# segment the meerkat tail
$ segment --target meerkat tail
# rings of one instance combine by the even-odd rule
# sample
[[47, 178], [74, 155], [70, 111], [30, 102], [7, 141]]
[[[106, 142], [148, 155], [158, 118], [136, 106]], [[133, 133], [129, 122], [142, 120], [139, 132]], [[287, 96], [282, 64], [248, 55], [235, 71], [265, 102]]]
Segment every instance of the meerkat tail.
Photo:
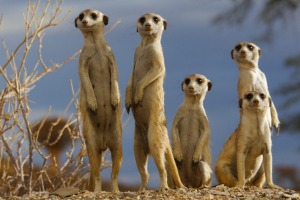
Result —
[[201, 161], [200, 163], [201, 163], [203, 171], [203, 181], [201, 182], [205, 183], [210, 182], [210, 181], [212, 177], [212, 171], [209, 165], [205, 162]]
[[172, 152], [171, 148], [167, 148], [166, 153], [166, 160], [168, 164], [171, 174], [171, 178], [172, 178], [175, 185], [175, 186], [179, 188], [184, 187], [184, 186], [181, 181], [176, 165]]

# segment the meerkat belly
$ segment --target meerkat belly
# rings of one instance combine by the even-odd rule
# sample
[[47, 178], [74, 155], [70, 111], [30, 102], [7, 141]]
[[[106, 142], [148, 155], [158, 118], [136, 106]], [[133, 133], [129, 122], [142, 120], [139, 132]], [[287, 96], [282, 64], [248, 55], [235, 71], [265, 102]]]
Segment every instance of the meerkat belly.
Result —
[[182, 120], [179, 127], [180, 138], [182, 149], [183, 156], [188, 160], [191, 160], [195, 150], [197, 143], [198, 140], [201, 134], [200, 129], [201, 131], [201, 126], [198, 119], [197, 113], [196, 113], [192, 111], [185, 117]]
[[[146, 87], [143, 93], [143, 97], [141, 102], [139, 102], [139, 104], [134, 106], [133, 111], [135, 118], [135, 119], [139, 124], [147, 127], [149, 122], [150, 120], [151, 122], [151, 118], [155, 118], [154, 121], [158, 121], [165, 120], [164, 115], [164, 109], [163, 107], [164, 103], [163, 90], [162, 86], [159, 86], [159, 84], [158, 80], [156, 80]], [[135, 94], [134, 92], [133, 96], [134, 98]], [[156, 86], [152, 85], [156, 84]]]
[[256, 141], [250, 146], [246, 156], [245, 163], [245, 175], [247, 179], [248, 179], [255, 175], [260, 167], [262, 163], [263, 158], [262, 154], [264, 149], [264, 145], [262, 141], [258, 140], [254, 140]]
[[[89, 74], [91, 82], [97, 101], [97, 114], [94, 119], [97, 124], [98, 128], [100, 126], [104, 128], [108, 126], [111, 121], [112, 112], [111, 101], [111, 82], [110, 77], [111, 77], [109, 68], [107, 67], [108, 65], [104, 62], [105, 58], [99, 56], [94, 59], [91, 60], [91, 64], [95, 65], [92, 69]], [[102, 59], [102, 63], [98, 63], [100, 58]]]

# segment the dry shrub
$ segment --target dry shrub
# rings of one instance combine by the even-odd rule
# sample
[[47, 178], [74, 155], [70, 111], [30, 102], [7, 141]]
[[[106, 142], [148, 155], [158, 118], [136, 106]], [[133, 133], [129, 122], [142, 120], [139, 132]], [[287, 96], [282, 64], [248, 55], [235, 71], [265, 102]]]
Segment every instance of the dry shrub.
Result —
[[[59, 26], [69, 15], [70, 11], [63, 13], [61, 7], [64, 0], [50, 0], [46, 1], [38, 0], [34, 2], [28, 1], [26, 13], [23, 14], [25, 25], [25, 33], [24, 38], [11, 53], [4, 42], [3, 47], [6, 53], [6, 62], [0, 66], [0, 72], [5, 84], [0, 91], [0, 194], [7, 197], [17, 195], [30, 194], [34, 191], [52, 191], [62, 187], [67, 187], [71, 186], [83, 188], [87, 187], [87, 180], [89, 166], [86, 157], [86, 151], [83, 137], [80, 131], [80, 114], [78, 110], [78, 91], [74, 90], [73, 86], [71, 81], [71, 90], [73, 95], [65, 110], [61, 115], [54, 118], [49, 117], [50, 110], [43, 118], [30, 125], [29, 117], [31, 113], [30, 105], [28, 95], [43, 77], [52, 72], [59, 69], [66, 63], [78, 56], [80, 49], [71, 56], [60, 63], [51, 64], [51, 66], [46, 65], [42, 54], [43, 38], [47, 29], [51, 27]], [[34, 67], [26, 67], [26, 61], [32, 51], [39, 52]], [[66, 114], [71, 105], [75, 105], [77, 109], [76, 113], [70, 114]], [[63, 162], [58, 162], [58, 157], [62, 150], [65, 157]], [[110, 167], [110, 163], [104, 162], [102, 169]], [[67, 149], [61, 148], [58, 152], [57, 148], [68, 143]], [[2, 15], [0, 18], [0, 26], [1, 24]]]

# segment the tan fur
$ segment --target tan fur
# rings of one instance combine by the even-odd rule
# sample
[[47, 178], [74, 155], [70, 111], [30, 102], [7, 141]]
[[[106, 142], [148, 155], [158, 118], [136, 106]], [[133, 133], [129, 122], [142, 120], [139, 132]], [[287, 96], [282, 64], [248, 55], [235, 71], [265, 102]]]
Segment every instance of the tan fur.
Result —
[[185, 186], [197, 188], [198, 187], [209, 186], [211, 183], [211, 156], [209, 144], [210, 130], [207, 116], [203, 106], [203, 102], [207, 92], [211, 89], [212, 84], [205, 76], [198, 74], [192, 74], [194, 75], [187, 76], [182, 83], [182, 89], [186, 95], [183, 103], [179, 108], [174, 118], [172, 126], [172, 142], [174, 157], [176, 161], [181, 180]]
[[[239, 71], [238, 90], [238, 97], [241, 98], [246, 92], [251, 91], [259, 91], [264, 93], [271, 98], [268, 88], [267, 80], [265, 74], [259, 69], [258, 62], [261, 55], [261, 49], [256, 45], [252, 43], [246, 42], [242, 42], [237, 44], [231, 53], [232, 57], [236, 62], [238, 66]], [[270, 123], [270, 127], [273, 126], [276, 128], [277, 132], [279, 132], [279, 128], [280, 120], [279, 122], [277, 111], [273, 102], [268, 116]]]
[[80, 97], [80, 108], [83, 120], [83, 132], [85, 137], [88, 155], [91, 168], [91, 189], [96, 192], [101, 191], [101, 181], [100, 170], [102, 155], [105, 150], [109, 148], [111, 152], [112, 158], [111, 187], [113, 192], [118, 192], [118, 175], [122, 160], [122, 130], [120, 116], [120, 96], [118, 84], [118, 76], [117, 67], [112, 50], [105, 40], [103, 35], [104, 27], [108, 22], [108, 17], [96, 10], [89, 9], [82, 12], [75, 20], [75, 26], [81, 30], [84, 38], [84, 44], [79, 61], [79, 75], [81, 84]]
[[273, 188], [280, 188], [274, 184], [272, 178], [272, 158], [271, 145], [272, 147], [271, 134], [267, 114], [271, 105], [271, 100], [265, 93], [251, 91], [244, 94], [244, 95], [240, 100], [240, 108], [243, 111], [241, 117], [240, 122], [238, 127], [232, 134], [225, 144], [220, 155], [216, 160], [215, 169], [216, 176], [220, 184], [223, 184], [230, 187], [242, 187], [246, 185], [262, 187], [266, 178], [266, 186]]
[[154, 159], [160, 175], [160, 189], [168, 189], [167, 180], [167, 175], [165, 161], [167, 162], [172, 174], [174, 180], [177, 187], [183, 187], [181, 182], [179, 176], [173, 156], [169, 141], [166, 125], [166, 121], [164, 111], [164, 96], [163, 83], [165, 72], [164, 58], [161, 43], [162, 32], [166, 27], [166, 21], [160, 16], [153, 13], [149, 13], [140, 17], [137, 23], [137, 29], [141, 37], [141, 43], [137, 46], [134, 57], [134, 68], [126, 89], [126, 106], [127, 112], [131, 107], [135, 121], [134, 149], [137, 166], [141, 176], [141, 185], [140, 190], [144, 190], [148, 184], [149, 174], [147, 168], [148, 155], [151, 153]]

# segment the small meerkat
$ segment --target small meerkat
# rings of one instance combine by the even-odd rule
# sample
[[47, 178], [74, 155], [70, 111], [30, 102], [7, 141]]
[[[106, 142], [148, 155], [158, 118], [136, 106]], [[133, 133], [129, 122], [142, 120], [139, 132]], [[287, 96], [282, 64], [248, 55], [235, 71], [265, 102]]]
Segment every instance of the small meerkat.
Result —
[[145, 190], [149, 179], [149, 174], [147, 169], [148, 155], [152, 154], [159, 172], [160, 178], [160, 189], [168, 189], [167, 178], [166, 161], [170, 170], [176, 186], [184, 187], [180, 179], [169, 141], [166, 125], [166, 120], [164, 112], [164, 95], [163, 84], [165, 73], [165, 68], [163, 52], [161, 44], [161, 39], [163, 31], [167, 26], [167, 22], [160, 15], [152, 13], [147, 13], [140, 17], [137, 22], [137, 30], [141, 37], [141, 41], [135, 50], [133, 71], [127, 85], [125, 105], [128, 113], [131, 107], [135, 122], [134, 147], [135, 157], [138, 169], [141, 176], [141, 182], [140, 191]]
[[104, 26], [108, 24], [108, 17], [97, 10], [87, 9], [80, 13], [75, 20], [75, 27], [79, 28], [83, 35], [84, 39], [84, 44], [80, 55], [79, 62], [80, 94], [80, 109], [83, 121], [83, 132], [85, 139], [89, 161], [91, 166], [90, 185], [90, 189], [96, 192], [101, 191], [101, 182], [100, 169], [103, 153], [108, 148], [110, 149], [112, 158], [111, 185], [112, 192], [118, 192], [118, 175], [122, 160], [122, 129], [120, 117], [120, 111], [121, 107], [120, 100], [120, 95], [118, 83], [118, 73], [114, 55], [111, 48], [106, 41], [103, 34], [104, 30]]
[[272, 155], [271, 148], [272, 144], [271, 137], [271, 132], [269, 125], [267, 114], [272, 103], [271, 99], [265, 93], [253, 91], [250, 91], [245, 93], [239, 101], [239, 105], [243, 112], [242, 113], [238, 127], [231, 135], [224, 145], [224, 146], [219, 156], [216, 161], [215, 168], [215, 173], [219, 183], [231, 187], [242, 187], [246, 185], [253, 186], [262, 187], [266, 179], [266, 187], [273, 188], [281, 188], [274, 184], [272, 178]]
[[179, 108], [174, 118], [172, 126], [172, 143], [174, 156], [182, 182], [187, 187], [191, 187], [195, 188], [199, 187], [208, 186], [211, 184], [211, 174], [212, 172], [210, 167], [211, 163], [210, 140], [210, 132], [209, 123], [203, 104], [207, 92], [211, 90], [212, 84], [205, 76], [198, 74], [193, 74], [186, 77], [182, 83], [182, 89], [185, 94], [184, 102]]
[[[240, 98], [248, 91], [259, 91], [264, 93], [271, 98], [268, 88], [267, 80], [265, 75], [260, 69], [258, 64], [260, 56], [262, 51], [258, 46], [253, 43], [247, 42], [240, 42], [232, 49], [231, 54], [232, 59], [234, 59], [238, 66], [239, 71], [238, 90], [238, 97]], [[274, 126], [278, 134], [279, 130], [280, 120], [279, 122], [277, 111], [274, 104], [273, 102], [270, 109], [270, 113], [268, 115], [270, 123], [270, 127]]]

